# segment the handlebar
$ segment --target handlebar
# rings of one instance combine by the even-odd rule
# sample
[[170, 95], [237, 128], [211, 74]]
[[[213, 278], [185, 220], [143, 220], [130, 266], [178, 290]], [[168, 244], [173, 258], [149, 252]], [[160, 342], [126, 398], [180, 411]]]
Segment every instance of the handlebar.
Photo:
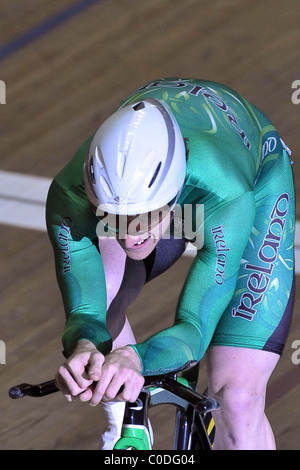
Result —
[[200, 413], [205, 413], [213, 411], [219, 409], [220, 407], [219, 403], [213, 398], [206, 397], [200, 394], [188, 386], [184, 385], [176, 379], [176, 374], [165, 374], [167, 375], [145, 377], [145, 382], [144, 386], [145, 388], [153, 386], [157, 386], [162, 388], [185, 400], [193, 406]]
[[[220, 406], [214, 398], [209, 398], [202, 395], [177, 380], [176, 374], [165, 374], [167, 375], [147, 376], [145, 378], [144, 388], [156, 387], [160, 387], [187, 401], [189, 403], [200, 413], [205, 413], [219, 409]], [[18, 399], [25, 396], [38, 397], [42, 397], [56, 392], [59, 390], [55, 384], [55, 379], [34, 385], [24, 383], [11, 387], [9, 390], [9, 396], [13, 399]]]

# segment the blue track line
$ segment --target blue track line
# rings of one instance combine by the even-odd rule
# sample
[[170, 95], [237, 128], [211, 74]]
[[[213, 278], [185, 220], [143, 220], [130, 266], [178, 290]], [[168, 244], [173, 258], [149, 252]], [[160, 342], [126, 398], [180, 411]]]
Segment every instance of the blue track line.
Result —
[[56, 14], [51, 17], [43, 22], [37, 25], [30, 30], [8, 43], [0, 46], [0, 61], [10, 56], [24, 47], [43, 36], [75, 15], [85, 10], [93, 4], [102, 0], [81, 0], [75, 4]]

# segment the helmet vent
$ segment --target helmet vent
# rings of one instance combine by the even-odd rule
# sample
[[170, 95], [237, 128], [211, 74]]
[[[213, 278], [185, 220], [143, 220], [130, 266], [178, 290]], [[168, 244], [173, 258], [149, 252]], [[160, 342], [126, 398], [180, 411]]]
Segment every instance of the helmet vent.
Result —
[[122, 179], [123, 177], [125, 167], [126, 157], [126, 152], [119, 152], [117, 159], [116, 172], [119, 178]]
[[101, 166], [101, 168], [104, 168], [105, 165], [104, 164], [103, 156], [99, 145], [97, 145], [95, 149], [95, 157], [96, 157], [98, 161]]
[[107, 180], [104, 176], [101, 175], [100, 178], [100, 183], [103, 190], [106, 194], [107, 197], [112, 198], [113, 196], [113, 192]]
[[132, 107], [134, 108], [131, 108], [135, 111], [137, 111], [141, 110], [145, 108], [145, 104], [142, 102], [139, 103]]
[[95, 179], [94, 166], [93, 161], [93, 157], [91, 157], [89, 166], [91, 179], [93, 184], [95, 185], [96, 183]]
[[149, 189], [154, 183], [157, 177], [161, 167], [162, 163], [163, 162], [159, 162], [159, 163], [156, 169], [148, 186]]

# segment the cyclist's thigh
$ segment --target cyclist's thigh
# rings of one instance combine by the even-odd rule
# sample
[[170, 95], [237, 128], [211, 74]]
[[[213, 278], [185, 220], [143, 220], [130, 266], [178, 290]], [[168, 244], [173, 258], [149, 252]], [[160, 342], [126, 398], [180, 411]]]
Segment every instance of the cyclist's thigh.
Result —
[[255, 189], [256, 205], [256, 216], [254, 225], [242, 259], [235, 293], [231, 302], [224, 313], [219, 323], [212, 341], [212, 345], [222, 345], [244, 347], [264, 350], [281, 354], [285, 344], [291, 320], [294, 296], [294, 250], [293, 246], [295, 221], [294, 216], [295, 208], [293, 182], [290, 161], [285, 152], [262, 173]]

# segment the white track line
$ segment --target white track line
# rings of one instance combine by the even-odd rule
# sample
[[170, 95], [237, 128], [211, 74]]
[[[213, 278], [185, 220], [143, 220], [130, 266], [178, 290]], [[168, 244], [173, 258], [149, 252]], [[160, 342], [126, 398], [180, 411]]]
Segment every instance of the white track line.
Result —
[[47, 178], [38, 177], [3, 171], [0, 171], [0, 224], [10, 225], [25, 228], [46, 231], [45, 216], [45, 203], [48, 191], [51, 181]]
[[[46, 231], [45, 216], [45, 204], [47, 195], [51, 180], [47, 178], [40, 177], [4, 171], [0, 171], [0, 224], [42, 231]], [[300, 222], [296, 222], [295, 241], [295, 258], [296, 272], [300, 275]], [[190, 244], [184, 254], [191, 256], [195, 256], [195, 248]]]

